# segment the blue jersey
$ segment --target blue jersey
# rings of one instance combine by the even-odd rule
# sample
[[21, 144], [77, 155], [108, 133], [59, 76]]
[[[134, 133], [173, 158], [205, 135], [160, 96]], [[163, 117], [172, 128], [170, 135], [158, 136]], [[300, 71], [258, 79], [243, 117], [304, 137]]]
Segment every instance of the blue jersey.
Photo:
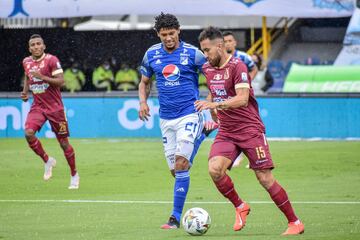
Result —
[[244, 62], [247, 67], [247, 68], [249, 72], [253, 69], [255, 65], [251, 57], [246, 53], [239, 50], [235, 50], [234, 57], [239, 58], [240, 58], [242, 62]]
[[143, 58], [140, 70], [142, 75], [151, 78], [154, 73], [155, 75], [160, 107], [159, 114], [161, 119], [174, 119], [196, 112], [194, 106], [194, 102], [199, 99], [198, 80], [198, 74], [202, 66], [206, 61], [205, 57], [199, 49], [191, 45], [184, 42], [180, 42], [179, 47], [170, 53], [164, 50], [162, 43], [154, 45], [148, 49]]

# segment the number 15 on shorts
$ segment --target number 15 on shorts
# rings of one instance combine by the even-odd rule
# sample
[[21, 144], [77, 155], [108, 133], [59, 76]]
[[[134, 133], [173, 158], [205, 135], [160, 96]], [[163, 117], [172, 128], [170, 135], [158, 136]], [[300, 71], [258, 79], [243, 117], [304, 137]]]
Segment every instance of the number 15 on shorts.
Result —
[[254, 148], [256, 149], [256, 152], [258, 159], [262, 159], [266, 158], [266, 153], [262, 146]]

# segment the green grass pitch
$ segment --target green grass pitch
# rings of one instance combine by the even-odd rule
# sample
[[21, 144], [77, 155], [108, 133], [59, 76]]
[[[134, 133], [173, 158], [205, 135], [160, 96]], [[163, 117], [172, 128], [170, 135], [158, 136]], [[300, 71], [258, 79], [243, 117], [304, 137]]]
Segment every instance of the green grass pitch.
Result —
[[[216, 240], [227, 239], [282, 239], [286, 238], [331, 240], [336, 239], [360, 239], [360, 142], [270, 142], [272, 156], [277, 167], [274, 171], [274, 175], [287, 191], [297, 214], [305, 224], [305, 234], [294, 237], [281, 237], [280, 235], [286, 228], [286, 219], [272, 202], [267, 193], [258, 183], [252, 171], [244, 167], [245, 162], [238, 168], [233, 169], [230, 174], [241, 197], [250, 203], [252, 209], [245, 228], [239, 232], [233, 232], [234, 211], [232, 206], [217, 192], [207, 172], [207, 155], [212, 141], [203, 142], [191, 171], [191, 184], [185, 209], [192, 207], [202, 207], [208, 211], [212, 219], [211, 227], [206, 235], [199, 237], [190, 236], [182, 229], [165, 231], [159, 228], [168, 218], [172, 208], [173, 179], [169, 172], [163, 155], [161, 142], [138, 139], [125, 141], [118, 139], [70, 139], [76, 152], [77, 164], [81, 179], [80, 190], [67, 190], [70, 179], [68, 166], [60, 148], [55, 140], [42, 139], [43, 146], [49, 154], [57, 159], [57, 166], [54, 170], [52, 179], [47, 182], [42, 181], [43, 163], [27, 146], [25, 139], [0, 139], [0, 239], [30, 240], [35, 239], [87, 239], [190, 239], [195, 238]], [[80, 200], [71, 202], [61, 200]]]

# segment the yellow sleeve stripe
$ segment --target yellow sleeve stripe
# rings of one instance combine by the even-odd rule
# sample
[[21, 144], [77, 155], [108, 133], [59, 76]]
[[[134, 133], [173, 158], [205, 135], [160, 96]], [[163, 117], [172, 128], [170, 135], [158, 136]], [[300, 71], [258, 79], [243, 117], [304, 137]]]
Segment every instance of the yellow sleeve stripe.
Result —
[[250, 88], [250, 87], [249, 83], [239, 83], [235, 85], [235, 89], [244, 88]]
[[63, 73], [63, 70], [62, 69], [58, 69], [52, 72], [52, 76], [56, 75], [57, 74]]

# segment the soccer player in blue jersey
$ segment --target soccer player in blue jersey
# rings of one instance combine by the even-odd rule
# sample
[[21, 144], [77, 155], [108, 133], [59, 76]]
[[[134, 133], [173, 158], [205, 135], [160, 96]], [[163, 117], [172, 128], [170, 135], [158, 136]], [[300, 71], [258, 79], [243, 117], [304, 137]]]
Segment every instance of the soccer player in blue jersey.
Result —
[[244, 62], [247, 67], [251, 79], [254, 79], [255, 75], [256, 75], [258, 70], [256, 66], [251, 57], [246, 53], [236, 49], [236, 47], [237, 43], [233, 33], [230, 31], [224, 31], [223, 34], [225, 47], [227, 52], [237, 58], [239, 58]]
[[160, 119], [160, 124], [163, 140], [164, 152], [170, 171], [175, 178], [174, 190], [173, 207], [172, 213], [167, 223], [161, 226], [162, 229], [170, 229], [179, 228], [181, 216], [189, 186], [190, 180], [189, 172], [194, 156], [197, 151], [200, 144], [205, 137], [202, 132], [204, 125], [203, 116], [197, 112], [194, 106], [194, 102], [199, 99], [198, 82], [198, 73], [206, 59], [200, 50], [193, 46], [180, 40], [179, 38], [180, 30], [180, 25], [177, 19], [174, 15], [162, 13], [155, 17], [155, 29], [161, 42], [150, 47], [146, 52], [142, 61], [140, 70], [142, 75], [139, 87], [139, 97], [140, 103], [139, 118], [146, 121], [150, 115], [150, 111], [147, 101], [149, 95], [151, 83], [151, 77], [155, 75], [160, 107], [159, 111]]

